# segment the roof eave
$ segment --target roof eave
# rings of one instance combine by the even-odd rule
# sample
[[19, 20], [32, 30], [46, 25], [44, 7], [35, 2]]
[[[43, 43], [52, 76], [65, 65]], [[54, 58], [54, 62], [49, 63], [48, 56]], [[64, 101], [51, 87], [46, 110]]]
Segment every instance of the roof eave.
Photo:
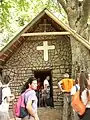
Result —
[[45, 12], [48, 16], [52, 18], [56, 23], [63, 27], [66, 31], [70, 32], [73, 37], [74, 37], [84, 45], [86, 46], [84, 47], [87, 47], [90, 51], [90, 43], [82, 37], [77, 33], [76, 32], [76, 31], [72, 29], [68, 26], [66, 25], [56, 17], [49, 11], [46, 9]]

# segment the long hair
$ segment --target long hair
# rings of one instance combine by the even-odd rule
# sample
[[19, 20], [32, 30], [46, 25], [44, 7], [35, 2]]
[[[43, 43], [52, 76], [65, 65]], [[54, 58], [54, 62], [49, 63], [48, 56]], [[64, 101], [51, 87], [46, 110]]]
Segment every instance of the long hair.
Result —
[[26, 82], [21, 89], [21, 93], [25, 92], [25, 90], [29, 88], [29, 83], [31, 85], [34, 80], [36, 80], [36, 78], [32, 77], [30, 77]]
[[80, 73], [77, 73], [76, 76], [75, 80], [75, 84], [78, 84], [79, 83]]
[[[81, 95], [83, 91], [87, 88], [88, 88], [88, 82], [87, 81], [88, 77], [88, 73], [87, 72], [83, 72], [83, 70], [80, 75], [79, 83], [80, 87], [80, 98], [81, 100]], [[87, 92], [87, 97], [89, 93], [88, 94], [88, 89]]]

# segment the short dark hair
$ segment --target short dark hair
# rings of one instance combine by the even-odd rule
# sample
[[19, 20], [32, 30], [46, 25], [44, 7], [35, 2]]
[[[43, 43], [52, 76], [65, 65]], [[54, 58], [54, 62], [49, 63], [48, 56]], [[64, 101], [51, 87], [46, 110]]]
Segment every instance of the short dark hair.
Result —
[[10, 80], [11, 80], [9, 75], [5, 75], [3, 78], [2, 83], [4, 84], [8, 84]]

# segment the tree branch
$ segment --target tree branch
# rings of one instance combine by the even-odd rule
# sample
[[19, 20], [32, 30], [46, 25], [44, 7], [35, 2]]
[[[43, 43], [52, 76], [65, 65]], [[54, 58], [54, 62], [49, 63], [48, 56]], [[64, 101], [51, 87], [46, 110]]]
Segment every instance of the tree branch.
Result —
[[65, 11], [67, 14], [67, 8], [66, 1], [64, 0], [58, 0], [56, 1], [60, 3], [62, 7]]

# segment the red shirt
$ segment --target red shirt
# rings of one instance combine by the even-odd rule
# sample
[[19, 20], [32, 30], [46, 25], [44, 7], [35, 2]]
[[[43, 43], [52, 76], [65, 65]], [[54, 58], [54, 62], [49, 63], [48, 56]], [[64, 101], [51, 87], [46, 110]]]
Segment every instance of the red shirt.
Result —
[[38, 81], [37, 86], [37, 91], [40, 91], [41, 87], [41, 83], [42, 82]]

